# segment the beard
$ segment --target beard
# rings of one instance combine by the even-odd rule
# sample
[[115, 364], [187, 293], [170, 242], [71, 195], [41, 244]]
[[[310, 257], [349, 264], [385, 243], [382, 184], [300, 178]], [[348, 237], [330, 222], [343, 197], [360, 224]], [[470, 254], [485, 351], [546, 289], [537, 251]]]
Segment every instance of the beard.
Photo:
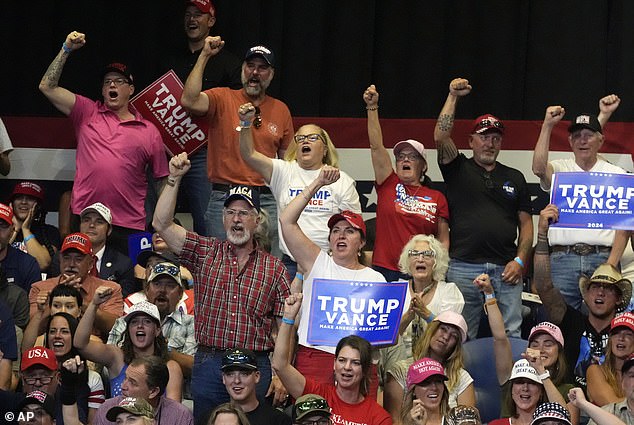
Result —
[[257, 86], [249, 86], [248, 82], [252, 79], [246, 78], [243, 72], [241, 78], [243, 87], [249, 96], [258, 97], [265, 94], [266, 90], [269, 86], [271, 82], [273, 75], [272, 75], [266, 80], [259, 79]]
[[248, 243], [252, 239], [252, 235], [249, 230], [242, 227], [235, 230], [241, 230], [243, 234], [234, 233], [234, 229], [232, 226], [227, 233], [227, 239], [234, 245], [238, 246], [242, 246]]

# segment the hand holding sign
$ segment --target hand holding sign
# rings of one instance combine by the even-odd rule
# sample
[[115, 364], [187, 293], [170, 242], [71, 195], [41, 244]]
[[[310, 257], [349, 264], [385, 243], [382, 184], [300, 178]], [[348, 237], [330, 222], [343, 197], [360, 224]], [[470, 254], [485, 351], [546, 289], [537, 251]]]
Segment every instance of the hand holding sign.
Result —
[[538, 234], [540, 235], [547, 236], [550, 224], [554, 223], [558, 221], [559, 213], [558, 208], [553, 204], [549, 204], [541, 211], [538, 223]]

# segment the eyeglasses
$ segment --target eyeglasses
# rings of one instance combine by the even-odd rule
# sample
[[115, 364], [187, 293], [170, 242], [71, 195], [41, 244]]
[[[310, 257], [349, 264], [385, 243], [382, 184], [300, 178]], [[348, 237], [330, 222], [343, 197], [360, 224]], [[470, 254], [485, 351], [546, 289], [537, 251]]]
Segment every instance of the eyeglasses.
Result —
[[325, 410], [330, 411], [330, 408], [325, 399], [317, 398], [296, 403], [294, 408], [298, 414], [296, 415], [298, 416], [303, 413], [314, 410]]
[[502, 137], [498, 134], [476, 134], [482, 141], [487, 142], [491, 141], [493, 143], [498, 143], [502, 141]]
[[323, 141], [323, 140], [322, 136], [316, 133], [312, 133], [314, 134], [302, 135], [296, 135], [295, 134], [294, 139], [296, 143], [301, 143], [305, 141], [306, 140], [312, 143], [314, 143], [320, 140]]
[[179, 272], [180, 271], [178, 267], [173, 265], [172, 265], [159, 264], [155, 265], [153, 269], [154, 273], [158, 274], [161, 273], [167, 273], [172, 276], [174, 277], [178, 276]]
[[46, 385], [48, 384], [53, 380], [53, 376], [49, 376], [35, 377], [28, 378], [24, 378], [24, 382], [28, 384], [29, 385], [34, 385], [38, 380], [42, 385]]
[[239, 218], [243, 219], [246, 218], [251, 215], [251, 211], [247, 210], [243, 210], [225, 209], [224, 211], [224, 215], [229, 218], [232, 218], [237, 214]]
[[421, 257], [425, 259], [430, 259], [435, 258], [436, 254], [433, 250], [425, 250], [421, 251], [417, 250], [409, 250], [407, 255], [411, 258], [415, 258], [413, 257], [419, 258]]
[[305, 420], [298, 422], [297, 421], [297, 425], [329, 425], [331, 424], [331, 420], [327, 417], [323, 417], [317, 420]]
[[105, 79], [103, 82], [103, 86], [110, 86], [113, 82], [115, 85], [116, 86], [121, 86], [125, 84], [129, 84], [129, 82], [127, 79], [121, 78], [117, 78], [113, 79]]
[[257, 105], [255, 108], [255, 115], [253, 123], [253, 126], [257, 129], [258, 129], [262, 126], [262, 122], [261, 111], [259, 107]]
[[396, 160], [399, 161], [403, 161], [405, 160], [416, 161], [422, 158], [421, 157], [418, 153], [411, 152], [413, 153], [400, 153], [396, 156]]
[[478, 127], [483, 128], [490, 127], [492, 126], [501, 130], [504, 130], [504, 126], [502, 122], [497, 120], [493, 120], [489, 118], [488, 118], [481, 120], [477, 125]]
[[491, 177], [490, 173], [483, 173], [482, 177], [483, 177], [485, 183], [485, 187], [490, 190], [494, 188], [494, 182]]

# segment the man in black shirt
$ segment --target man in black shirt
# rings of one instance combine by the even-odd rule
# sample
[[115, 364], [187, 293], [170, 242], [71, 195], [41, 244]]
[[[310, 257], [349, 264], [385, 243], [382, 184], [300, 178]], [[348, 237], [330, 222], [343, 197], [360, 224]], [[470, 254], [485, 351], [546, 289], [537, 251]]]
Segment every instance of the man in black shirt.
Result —
[[256, 392], [256, 385], [260, 379], [260, 373], [257, 366], [257, 359], [255, 355], [252, 351], [245, 349], [237, 348], [227, 350], [222, 360], [222, 370], [223, 382], [230, 397], [232, 403], [238, 406], [244, 411], [248, 418], [251, 425], [291, 425], [291, 418], [268, 404], [257, 399]]

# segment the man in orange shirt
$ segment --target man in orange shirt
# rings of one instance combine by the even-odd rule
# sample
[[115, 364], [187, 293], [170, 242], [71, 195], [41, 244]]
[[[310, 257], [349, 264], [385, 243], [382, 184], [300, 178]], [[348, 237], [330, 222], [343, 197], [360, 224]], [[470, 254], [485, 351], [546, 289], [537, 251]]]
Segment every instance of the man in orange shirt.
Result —
[[[249, 186], [259, 193], [261, 207], [267, 211], [270, 217], [270, 240], [273, 254], [281, 258], [277, 230], [277, 207], [274, 199], [262, 176], [248, 166], [242, 159], [239, 149], [239, 131], [252, 131], [255, 149], [259, 152], [271, 158], [282, 158], [293, 137], [294, 130], [289, 109], [283, 102], [267, 95], [266, 91], [273, 78], [275, 70], [275, 61], [273, 52], [265, 46], [254, 46], [247, 51], [242, 67], [242, 89], [236, 90], [220, 87], [202, 91], [202, 76], [207, 62], [220, 52], [225, 43], [220, 37], [207, 37], [197, 61], [185, 84], [181, 102], [194, 115], [205, 115], [209, 123], [207, 169], [209, 179], [212, 184], [212, 191], [206, 215], [207, 229], [208, 234], [221, 240], [226, 238], [222, 218], [223, 204], [227, 194], [232, 187], [240, 185]], [[241, 122], [237, 113], [239, 106], [249, 102], [256, 107], [255, 119], [253, 123]]]

